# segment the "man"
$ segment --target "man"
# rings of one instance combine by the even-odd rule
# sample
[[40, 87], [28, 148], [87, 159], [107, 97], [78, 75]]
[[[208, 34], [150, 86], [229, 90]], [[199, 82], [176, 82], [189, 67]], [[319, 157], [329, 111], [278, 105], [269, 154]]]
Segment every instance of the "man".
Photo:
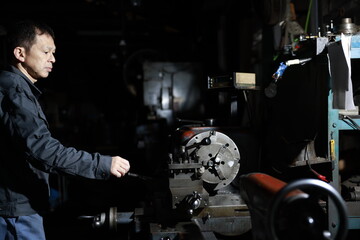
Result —
[[57, 140], [52, 137], [49, 131], [47, 121], [37, 99], [41, 93], [34, 84], [41, 78], [46, 78], [52, 70], [55, 60], [55, 52], [54, 33], [48, 26], [30, 21], [23, 21], [16, 24], [8, 31], [9, 47], [11, 54], [9, 70], [0, 72], [0, 240], [9, 239], [33, 239], [40, 240], [45, 239], [41, 213], [46, 210], [49, 194], [48, 173], [64, 173], [94, 179], [108, 179], [111, 175], [122, 177], [129, 171], [130, 165], [128, 161], [118, 156], [111, 157], [95, 153], [91, 153], [64, 146]]

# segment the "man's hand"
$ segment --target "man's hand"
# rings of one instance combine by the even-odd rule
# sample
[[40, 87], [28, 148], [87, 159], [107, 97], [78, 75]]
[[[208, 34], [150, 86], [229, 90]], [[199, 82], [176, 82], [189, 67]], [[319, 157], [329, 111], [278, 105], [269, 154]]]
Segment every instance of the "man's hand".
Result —
[[119, 178], [123, 176], [129, 171], [130, 167], [129, 161], [125, 159], [118, 156], [113, 156], [115, 157], [112, 157], [111, 169], [110, 170], [111, 174]]

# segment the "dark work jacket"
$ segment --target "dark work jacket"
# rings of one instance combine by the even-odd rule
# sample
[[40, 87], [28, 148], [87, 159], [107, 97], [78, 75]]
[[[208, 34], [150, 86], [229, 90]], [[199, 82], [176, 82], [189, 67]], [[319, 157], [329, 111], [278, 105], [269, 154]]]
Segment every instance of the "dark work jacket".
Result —
[[4, 71], [0, 73], [0, 216], [17, 216], [28, 215], [36, 213], [41, 213], [48, 204], [49, 194], [49, 189], [48, 174], [54, 172], [80, 176], [93, 179], [107, 179], [110, 175], [111, 157], [102, 155], [98, 153], [90, 153], [72, 148], [63, 146], [60, 142], [52, 137], [48, 128], [48, 124], [43, 112], [39, 104], [38, 99], [41, 93], [28, 78], [15, 67], [10, 67], [10, 71]]

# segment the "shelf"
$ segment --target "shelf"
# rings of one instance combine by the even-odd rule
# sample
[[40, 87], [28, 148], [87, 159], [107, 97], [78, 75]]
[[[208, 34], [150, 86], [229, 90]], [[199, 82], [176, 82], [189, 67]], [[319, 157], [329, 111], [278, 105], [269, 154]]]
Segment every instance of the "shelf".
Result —
[[[333, 164], [332, 175], [332, 180], [331, 184], [340, 194], [341, 190], [341, 180], [339, 170], [339, 156], [340, 148], [339, 144], [340, 140], [340, 131], [345, 130], [360, 130], [360, 116], [357, 108], [355, 111], [347, 111], [340, 109], [333, 109], [333, 92], [331, 88], [328, 97], [328, 155]], [[360, 229], [360, 202], [352, 202], [346, 201], [346, 205], [348, 210], [348, 229]], [[350, 52], [351, 59], [356, 59], [360, 58], [360, 35], [354, 35], [351, 39], [351, 54]], [[334, 206], [330, 204], [329, 211], [329, 227], [336, 226], [337, 218], [336, 210]], [[332, 232], [336, 232], [336, 227], [332, 227], [334, 228], [330, 228]]]
[[328, 159], [319, 157], [315, 157], [317, 158], [306, 160], [296, 161], [291, 165], [290, 166], [290, 167], [294, 167], [305, 166], [307, 165], [307, 162], [308, 160], [310, 165], [317, 164], [326, 163], [330, 163], [332, 162]]

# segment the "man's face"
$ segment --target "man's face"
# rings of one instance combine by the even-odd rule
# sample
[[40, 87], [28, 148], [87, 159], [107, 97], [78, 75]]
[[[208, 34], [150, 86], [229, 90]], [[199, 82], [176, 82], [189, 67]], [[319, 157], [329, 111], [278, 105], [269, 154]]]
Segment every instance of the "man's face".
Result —
[[53, 39], [50, 35], [46, 34], [38, 35], [37, 34], [35, 43], [30, 49], [30, 50], [26, 52], [22, 66], [26, 72], [25, 74], [29, 76], [33, 82], [40, 78], [46, 78], [52, 70], [55, 59], [54, 55], [56, 47]]

